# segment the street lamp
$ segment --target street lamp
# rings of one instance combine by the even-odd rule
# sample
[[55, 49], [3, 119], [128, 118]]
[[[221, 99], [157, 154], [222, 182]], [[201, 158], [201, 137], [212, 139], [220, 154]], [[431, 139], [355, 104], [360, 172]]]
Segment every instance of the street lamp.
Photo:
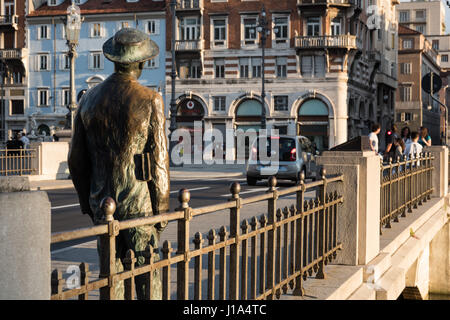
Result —
[[82, 19], [80, 13], [80, 8], [72, 3], [67, 9], [66, 34], [67, 44], [69, 48], [68, 55], [70, 59], [70, 102], [69, 106], [70, 114], [70, 119], [66, 125], [66, 129], [70, 124], [70, 127], [73, 131], [74, 127], [74, 118], [75, 112], [77, 108], [76, 99], [75, 76], [75, 58], [77, 57], [76, 48], [78, 44], [79, 37], [81, 26]]
[[172, 158], [172, 151], [175, 146], [176, 142], [171, 139], [173, 133], [176, 129], [176, 105], [175, 82], [176, 77], [175, 60], [175, 43], [176, 21], [176, 10], [177, 0], [171, 0], [170, 4], [172, 15], [172, 30], [171, 53], [172, 58], [171, 71], [171, 92], [170, 111], [169, 144], [169, 153], [170, 165], [174, 165]]
[[267, 37], [270, 33], [270, 31], [268, 28], [268, 22], [266, 18], [266, 14], [265, 7], [263, 6], [256, 30], [261, 35], [262, 57], [262, 87], [261, 94], [262, 102], [262, 106], [261, 123], [262, 129], [266, 129], [266, 120], [265, 99], [265, 48]]

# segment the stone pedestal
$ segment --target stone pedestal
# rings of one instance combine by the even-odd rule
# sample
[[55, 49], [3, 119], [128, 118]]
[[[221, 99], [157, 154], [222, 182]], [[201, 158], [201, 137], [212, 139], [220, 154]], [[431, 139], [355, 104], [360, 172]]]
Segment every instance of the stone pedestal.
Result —
[[322, 166], [327, 171], [327, 175], [344, 174], [344, 182], [329, 186], [337, 188], [338, 193], [344, 195], [344, 201], [339, 213], [338, 232], [338, 239], [343, 245], [343, 249], [338, 255], [336, 263], [340, 264], [355, 265], [362, 265], [368, 263], [379, 253], [380, 241], [380, 158], [371, 151], [325, 151], [321, 156], [316, 158], [317, 164]]
[[429, 147], [425, 147], [423, 151], [426, 152], [431, 152], [434, 156], [433, 164], [434, 168], [433, 175], [433, 188], [434, 188], [432, 196], [435, 197], [444, 197], [448, 192], [448, 169], [449, 155], [448, 148], [444, 146], [431, 146]]
[[[50, 299], [50, 275], [51, 271], [50, 258], [50, 240], [51, 234], [50, 223], [50, 204], [46, 192], [38, 191], [32, 192], [26, 191], [6, 192], [0, 193], [0, 289], [0, 300], [32, 299], [45, 300]], [[9, 189], [13, 191], [23, 189], [23, 182], [19, 181], [20, 186]]]
[[430, 243], [429, 268], [429, 294], [435, 294], [450, 295], [450, 223], [447, 223], [436, 235]]

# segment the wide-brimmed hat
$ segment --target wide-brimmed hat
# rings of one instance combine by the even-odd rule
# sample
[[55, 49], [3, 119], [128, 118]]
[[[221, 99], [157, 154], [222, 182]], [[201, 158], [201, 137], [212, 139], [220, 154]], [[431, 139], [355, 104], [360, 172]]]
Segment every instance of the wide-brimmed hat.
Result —
[[159, 54], [159, 49], [156, 43], [150, 39], [149, 35], [137, 29], [131, 28], [123, 28], [103, 44], [103, 52], [106, 58], [114, 62], [128, 64], [138, 62], [142, 62], [151, 59]]

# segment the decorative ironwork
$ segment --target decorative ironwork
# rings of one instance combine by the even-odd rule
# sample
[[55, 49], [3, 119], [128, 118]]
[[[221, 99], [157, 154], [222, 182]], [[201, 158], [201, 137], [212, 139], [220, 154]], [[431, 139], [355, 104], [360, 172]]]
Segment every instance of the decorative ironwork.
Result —
[[[316, 278], [325, 279], [325, 265], [332, 261], [342, 247], [337, 238], [337, 228], [339, 216], [339, 208], [344, 199], [335, 192], [329, 192], [329, 184], [343, 182], [343, 175], [327, 178], [323, 169], [320, 180], [305, 184], [303, 175], [299, 185], [283, 189], [276, 189], [276, 180], [273, 176], [269, 181], [269, 190], [262, 194], [248, 198], [239, 197], [240, 185], [236, 182], [231, 185], [231, 197], [228, 202], [197, 208], [189, 207], [190, 193], [185, 189], [180, 190], [178, 197], [181, 205], [174, 212], [141, 218], [122, 221], [114, 221], [112, 205], [105, 213], [105, 224], [71, 231], [52, 234], [51, 242], [54, 243], [94, 236], [106, 237], [111, 249], [109, 255], [115, 257], [115, 238], [121, 230], [151, 224], [174, 221], [178, 223], [177, 250], [173, 253], [171, 242], [165, 241], [161, 249], [161, 261], [150, 257], [156, 253], [155, 248], [147, 247], [147, 261], [143, 266], [135, 267], [135, 253], [129, 249], [124, 263], [124, 271], [117, 273], [112, 271], [91, 282], [87, 280], [88, 266], [83, 264], [83, 280], [78, 288], [65, 290], [61, 272], [54, 270], [52, 274], [52, 300], [76, 298], [86, 299], [91, 291], [100, 289], [104, 292], [112, 290], [117, 282], [124, 281], [125, 291], [125, 299], [134, 299], [134, 278], [142, 274], [147, 274], [148, 287], [151, 288], [153, 270], [161, 269], [162, 277], [162, 299], [171, 300], [172, 268], [177, 268], [176, 283], [176, 298], [181, 300], [192, 299], [271, 299], [278, 298], [290, 289], [296, 295], [304, 295], [303, 281], [316, 272]], [[224, 209], [230, 209], [230, 223], [228, 227], [222, 226], [218, 232], [212, 228], [205, 236], [197, 232], [193, 239], [194, 248], [191, 250], [189, 234], [191, 226], [199, 215], [211, 214]], [[241, 220], [240, 213], [242, 206], [267, 200], [267, 215]], [[292, 194], [296, 194], [296, 203], [290, 207], [277, 208], [277, 198]], [[317, 197], [313, 200], [305, 201], [306, 190], [317, 190]], [[190, 282], [190, 263], [193, 259], [193, 278]], [[207, 262], [207, 268], [203, 268], [204, 257]], [[110, 263], [116, 263], [114, 257]], [[109, 270], [115, 270], [112, 264]], [[193, 287], [193, 292], [188, 291]]]
[[33, 149], [0, 149], [0, 176], [19, 175], [28, 175], [32, 174], [37, 173], [37, 150]]

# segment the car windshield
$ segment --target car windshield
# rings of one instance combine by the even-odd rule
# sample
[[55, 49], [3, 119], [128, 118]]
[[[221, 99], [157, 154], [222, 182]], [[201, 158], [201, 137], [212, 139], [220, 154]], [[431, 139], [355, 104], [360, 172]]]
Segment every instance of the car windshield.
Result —
[[[267, 143], [262, 142], [261, 144], [263, 148], [265, 143], [267, 147], [266, 153], [267, 157], [267, 161], [270, 158], [272, 150], [272, 141], [277, 139], [279, 143], [279, 147], [278, 150], [273, 150], [273, 152], [277, 153], [279, 161], [296, 161], [296, 146], [294, 138], [282, 137], [271, 137], [266, 139]], [[257, 147], [252, 150], [253, 154], [257, 153], [257, 160], [260, 160], [260, 151], [259, 153], [260, 145], [260, 140], [262, 139], [257, 139]], [[276, 160], [277, 159], [276, 155], [274, 155]]]

